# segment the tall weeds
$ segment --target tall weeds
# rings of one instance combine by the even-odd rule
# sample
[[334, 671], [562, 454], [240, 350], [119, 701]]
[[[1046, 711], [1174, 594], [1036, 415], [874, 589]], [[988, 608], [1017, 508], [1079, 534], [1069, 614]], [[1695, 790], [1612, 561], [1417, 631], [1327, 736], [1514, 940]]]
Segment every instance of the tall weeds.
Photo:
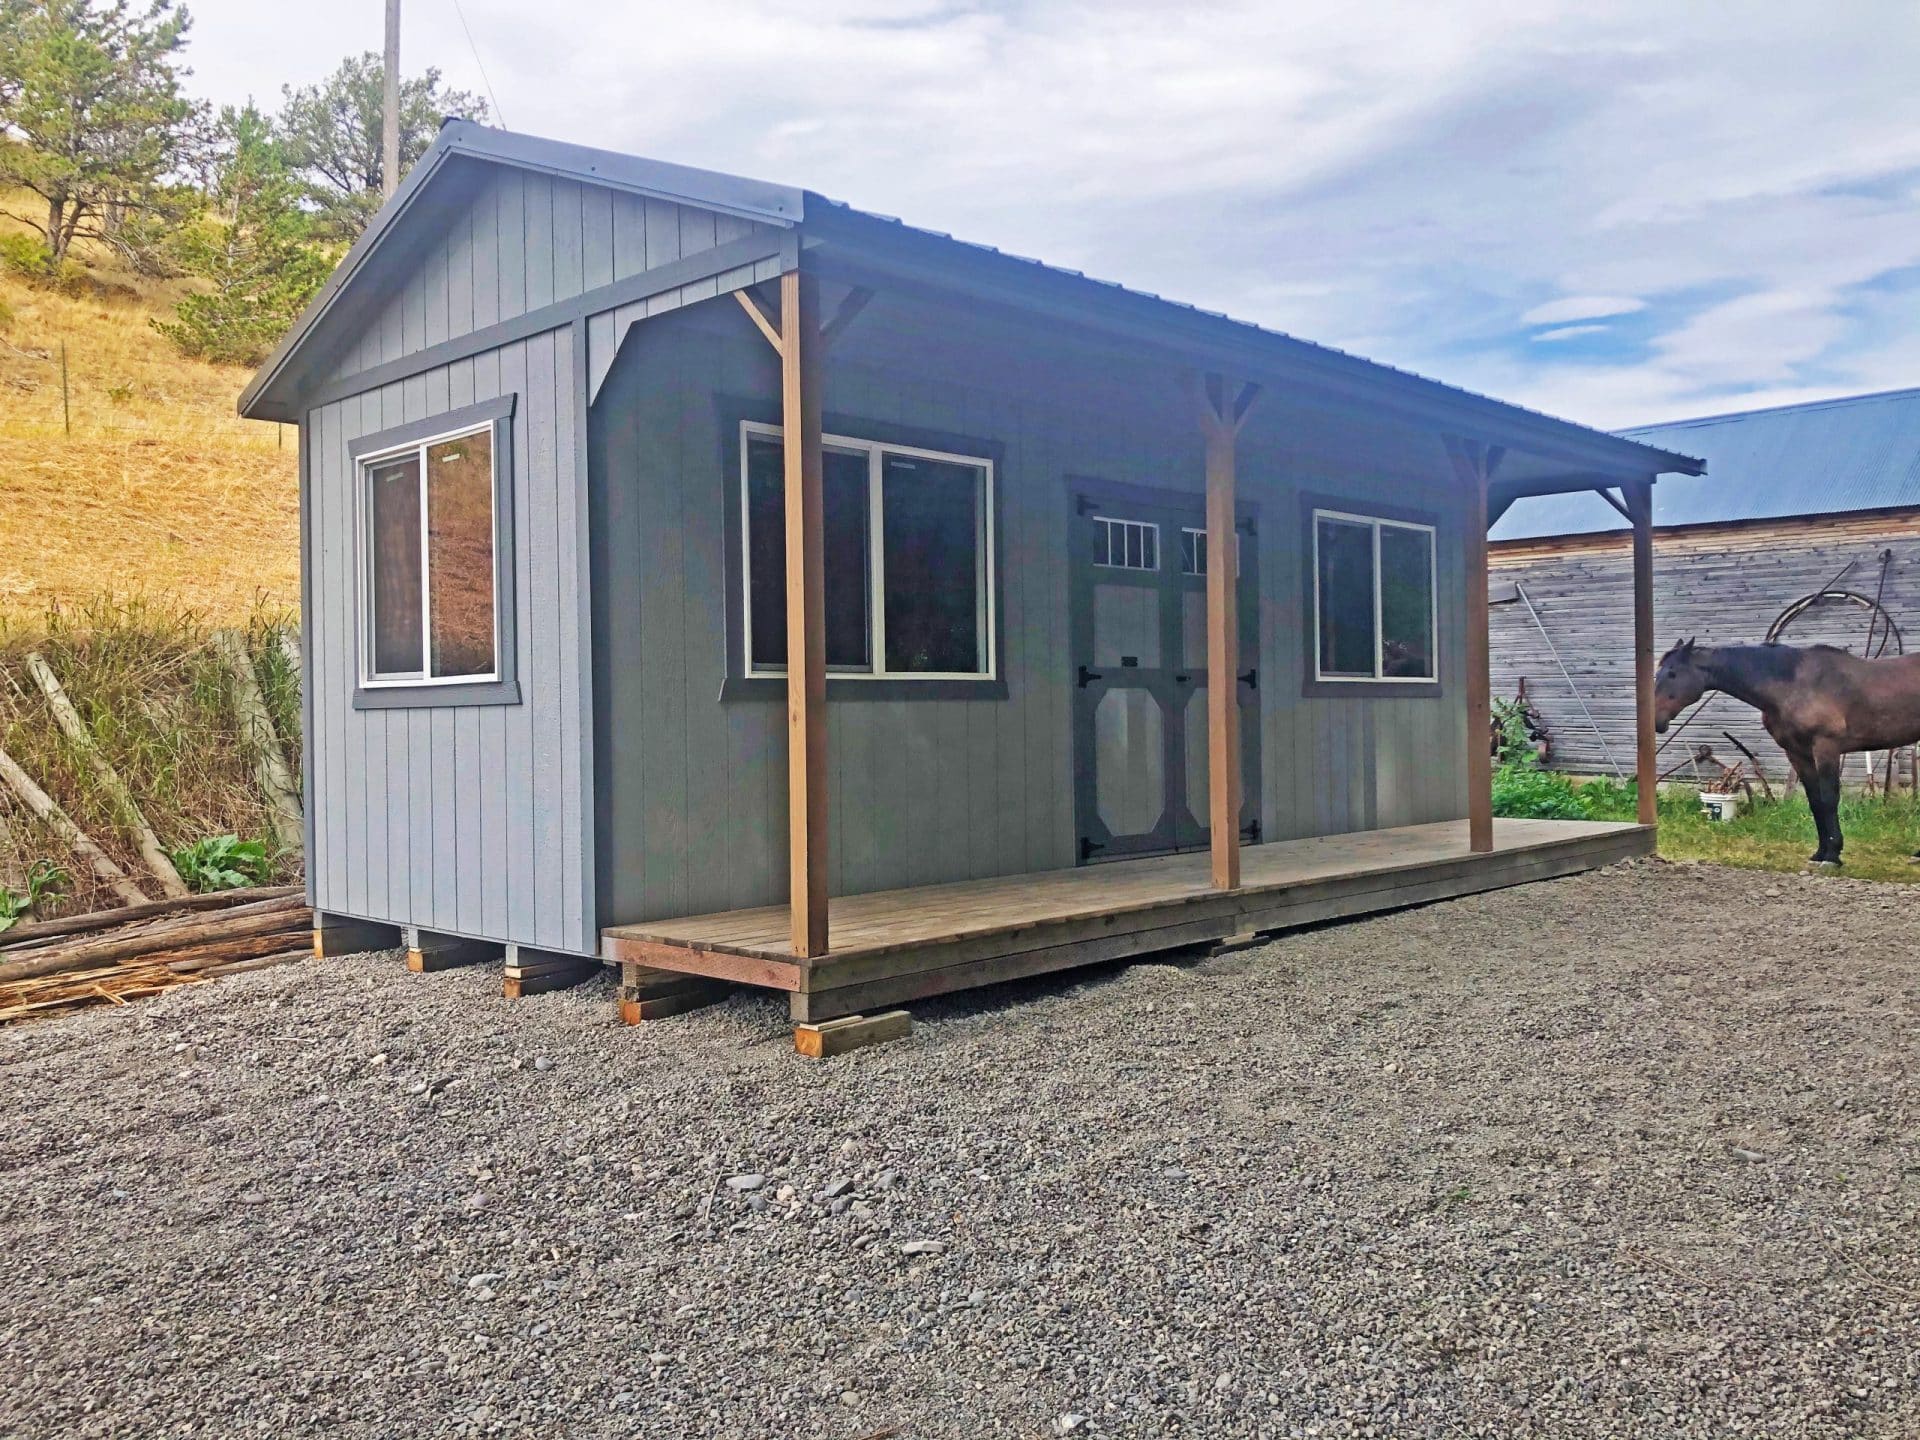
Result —
[[[131, 791], [148, 822], [169, 849], [224, 832], [259, 838], [268, 834], [267, 811], [243, 745], [228, 673], [209, 641], [210, 627], [198, 612], [162, 601], [101, 599], [73, 608], [54, 608], [32, 626], [0, 621], [0, 744], [137, 883], [157, 894], [119, 813], [84, 758], [58, 729], [25, 661], [36, 650], [58, 677], [99, 749]], [[61, 909], [94, 909], [113, 903], [89, 869], [9, 792], [0, 787], [0, 808], [11, 836], [11, 854], [0, 854], [0, 876], [25, 874], [35, 860], [52, 860], [72, 873], [72, 887]], [[263, 608], [246, 627], [270, 710], [298, 775], [298, 678], [279, 641], [292, 618]], [[272, 856], [273, 878], [290, 881], [300, 873], [298, 852]]]

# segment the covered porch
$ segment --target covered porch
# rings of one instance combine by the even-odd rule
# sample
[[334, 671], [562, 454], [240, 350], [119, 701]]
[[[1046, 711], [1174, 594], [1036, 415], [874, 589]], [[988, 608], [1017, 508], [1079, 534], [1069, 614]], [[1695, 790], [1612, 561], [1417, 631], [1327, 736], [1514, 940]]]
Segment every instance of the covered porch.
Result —
[[1239, 850], [1240, 884], [1229, 891], [1214, 884], [1209, 854], [1198, 852], [836, 898], [831, 946], [817, 955], [798, 953], [789, 906], [780, 905], [614, 927], [604, 931], [603, 956], [610, 962], [786, 991], [795, 1022], [812, 1023], [965, 989], [1074, 967], [1384, 911], [1582, 871], [1653, 852], [1652, 825], [1501, 819], [1491, 821], [1489, 843], [1476, 846], [1471, 821], [1461, 820], [1247, 846]]

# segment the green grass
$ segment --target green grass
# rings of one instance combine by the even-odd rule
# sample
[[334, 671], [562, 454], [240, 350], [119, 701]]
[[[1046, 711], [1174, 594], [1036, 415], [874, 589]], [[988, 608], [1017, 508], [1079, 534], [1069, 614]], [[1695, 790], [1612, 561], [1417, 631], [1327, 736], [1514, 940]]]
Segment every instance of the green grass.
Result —
[[[1746, 868], [1796, 872], [1808, 868], [1807, 858], [1818, 844], [1811, 815], [1802, 795], [1770, 803], [1762, 799], [1731, 822], [1707, 820], [1692, 791], [1679, 791], [1662, 795], [1659, 810], [1659, 854], [1670, 860], [1693, 860]], [[1851, 795], [1842, 798], [1839, 817], [1845, 842], [1843, 873], [1854, 878], [1911, 883], [1920, 882], [1920, 867], [1908, 859], [1920, 845], [1920, 803], [1908, 796], [1887, 800]]]

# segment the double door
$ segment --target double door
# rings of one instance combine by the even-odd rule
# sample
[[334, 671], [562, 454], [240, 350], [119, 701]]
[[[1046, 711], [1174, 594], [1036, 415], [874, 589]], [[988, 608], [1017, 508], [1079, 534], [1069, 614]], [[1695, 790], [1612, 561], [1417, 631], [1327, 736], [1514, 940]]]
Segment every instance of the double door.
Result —
[[[1101, 486], [1074, 493], [1070, 532], [1076, 817], [1081, 862], [1203, 848], [1209, 844], [1209, 675], [1206, 640], [1206, 575], [1210, 563], [1201, 496]], [[1257, 549], [1249, 516], [1236, 526], [1239, 660], [1231, 677], [1240, 706], [1243, 838], [1257, 841], [1260, 783]]]

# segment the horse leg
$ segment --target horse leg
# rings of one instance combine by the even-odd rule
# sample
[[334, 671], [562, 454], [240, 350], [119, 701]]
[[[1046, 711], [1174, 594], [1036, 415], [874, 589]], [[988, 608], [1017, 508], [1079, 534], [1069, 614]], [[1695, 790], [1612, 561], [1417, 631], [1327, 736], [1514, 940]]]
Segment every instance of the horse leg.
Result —
[[1841, 791], [1841, 766], [1843, 757], [1838, 753], [1816, 753], [1815, 766], [1821, 797], [1820, 810], [1823, 814], [1823, 821], [1819, 827], [1825, 837], [1822, 848], [1826, 862], [1836, 865], [1842, 864], [1842, 851], [1844, 839], [1838, 819], [1838, 808]]
[[1805, 794], [1817, 834], [1817, 850], [1809, 859], [1814, 863], [1825, 863], [1829, 857], [1829, 832], [1823, 800], [1823, 785], [1811, 754], [1782, 746]]

